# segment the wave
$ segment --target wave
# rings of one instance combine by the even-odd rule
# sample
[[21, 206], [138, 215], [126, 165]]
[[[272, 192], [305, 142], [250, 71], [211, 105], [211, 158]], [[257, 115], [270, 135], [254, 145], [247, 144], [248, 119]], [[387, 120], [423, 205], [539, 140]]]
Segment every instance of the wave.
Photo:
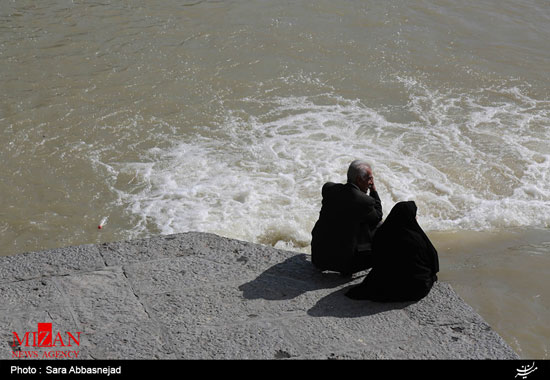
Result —
[[[325, 181], [344, 181], [347, 166], [354, 158], [362, 158], [372, 162], [385, 213], [398, 201], [412, 199], [418, 203], [420, 223], [428, 230], [470, 229], [477, 230], [524, 226], [550, 226], [550, 148], [546, 145], [550, 138], [550, 101], [533, 99], [524, 88], [503, 86], [467, 92], [434, 90], [414, 79], [397, 77], [408, 95], [407, 104], [375, 108], [331, 93], [318, 96], [257, 98], [242, 99], [240, 107], [224, 109], [223, 121], [213, 128], [199, 127], [167, 149], [152, 148], [144, 154], [142, 162], [119, 164], [116, 171], [136, 178], [134, 185], [126, 189], [116, 188], [120, 201], [138, 220], [133, 232], [142, 233], [152, 222], [162, 234], [199, 230], [285, 248], [304, 249], [310, 244], [310, 233], [320, 208], [320, 188]], [[262, 110], [249, 114], [245, 109]]]

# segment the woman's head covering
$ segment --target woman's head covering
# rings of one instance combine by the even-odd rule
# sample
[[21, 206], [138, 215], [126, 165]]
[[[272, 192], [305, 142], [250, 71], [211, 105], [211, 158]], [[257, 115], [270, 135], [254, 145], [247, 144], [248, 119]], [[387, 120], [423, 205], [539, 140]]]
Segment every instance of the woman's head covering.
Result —
[[[406, 238], [410, 245], [411, 240], [415, 241], [420, 245], [427, 247], [421, 254], [421, 259], [425, 265], [429, 266], [434, 273], [439, 272], [439, 264], [437, 252], [430, 240], [418, 223], [416, 218], [417, 212], [417, 207], [414, 201], [403, 201], [396, 204], [392, 209], [384, 222], [377, 231], [375, 235], [373, 244], [379, 248], [386, 246], [395, 246], [402, 239]], [[406, 247], [401, 248], [406, 250]]]
[[416, 230], [420, 228], [416, 220], [417, 207], [414, 201], [404, 201], [396, 204], [392, 209], [389, 214], [380, 228], [381, 231], [397, 228], [412, 228]]

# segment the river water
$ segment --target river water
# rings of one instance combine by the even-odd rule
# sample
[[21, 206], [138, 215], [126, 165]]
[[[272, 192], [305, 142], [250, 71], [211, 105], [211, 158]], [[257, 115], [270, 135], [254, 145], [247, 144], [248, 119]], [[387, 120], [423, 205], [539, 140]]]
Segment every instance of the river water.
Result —
[[248, 0], [220, 1], [77, 0], [0, 1], [0, 254], [5, 255], [87, 243], [95, 243], [196, 230], [308, 253], [311, 231], [320, 210], [320, 188], [325, 181], [344, 181], [348, 163], [357, 157], [371, 161], [386, 216], [397, 200], [416, 200], [420, 222], [440, 252], [441, 280], [449, 282], [523, 358], [550, 358], [550, 351], [550, 89], [550, 3], [544, 0], [274, 1]]

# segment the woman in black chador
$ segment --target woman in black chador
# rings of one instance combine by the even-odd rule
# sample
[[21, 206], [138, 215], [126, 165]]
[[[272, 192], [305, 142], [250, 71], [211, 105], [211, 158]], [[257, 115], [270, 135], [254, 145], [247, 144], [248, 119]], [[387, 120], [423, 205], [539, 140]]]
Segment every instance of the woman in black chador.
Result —
[[381, 302], [402, 301], [416, 301], [426, 296], [437, 279], [436, 274], [439, 270], [438, 253], [416, 220], [417, 207], [414, 201], [398, 202], [393, 208], [384, 222], [375, 233], [372, 244], [374, 259], [374, 266], [361, 284], [349, 290], [346, 294], [351, 299], [364, 299]]

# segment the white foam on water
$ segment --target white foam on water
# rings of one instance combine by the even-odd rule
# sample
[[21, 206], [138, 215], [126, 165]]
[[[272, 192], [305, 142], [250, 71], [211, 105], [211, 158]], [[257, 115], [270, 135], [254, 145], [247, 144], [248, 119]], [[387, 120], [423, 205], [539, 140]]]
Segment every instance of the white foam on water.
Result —
[[[120, 165], [118, 170], [136, 176], [139, 186], [131, 191], [118, 191], [122, 203], [139, 219], [133, 232], [142, 233], [151, 222], [164, 234], [194, 230], [214, 232], [226, 236], [273, 245], [281, 248], [306, 249], [310, 242], [310, 232], [317, 218], [321, 203], [320, 189], [325, 181], [344, 182], [348, 163], [357, 157], [373, 162], [378, 188], [386, 215], [396, 201], [415, 200], [419, 208], [419, 221], [428, 230], [472, 229], [477, 230], [523, 226], [550, 226], [550, 148], [546, 145], [550, 138], [550, 102], [531, 99], [525, 91], [517, 87], [482, 89], [475, 93], [444, 92], [432, 90], [411, 78], [398, 78], [409, 94], [409, 103], [403, 107], [372, 109], [357, 100], [349, 100], [330, 94], [318, 97], [296, 97], [261, 99], [243, 99], [243, 104], [261, 103], [266, 112], [258, 115], [247, 115], [239, 110], [229, 110], [216, 130], [203, 130], [176, 143], [169, 149], [151, 149], [140, 163]], [[396, 112], [406, 121], [394, 122]]]

